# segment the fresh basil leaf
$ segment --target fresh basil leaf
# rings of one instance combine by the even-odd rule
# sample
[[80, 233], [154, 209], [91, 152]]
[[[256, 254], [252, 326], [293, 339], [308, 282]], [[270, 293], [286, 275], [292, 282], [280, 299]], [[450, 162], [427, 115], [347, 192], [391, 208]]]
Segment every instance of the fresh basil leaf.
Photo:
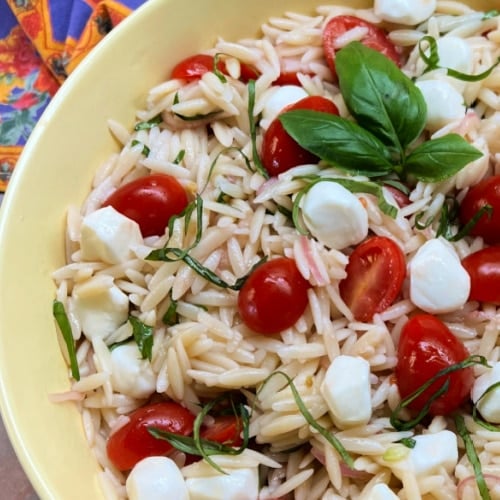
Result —
[[169, 296], [170, 302], [166, 312], [165, 313], [162, 318], [163, 323], [168, 326], [172, 326], [178, 323], [177, 305], [178, 305], [177, 301], [172, 298], [172, 290], [170, 290]]
[[197, 114], [189, 116], [180, 114], [181, 113], [175, 113], [173, 114], [184, 121], [197, 121], [201, 120], [215, 118], [219, 113], [220, 115], [220, 111], [214, 111], [204, 114]]
[[269, 179], [269, 174], [263, 165], [260, 158], [257, 146], [257, 131], [256, 120], [254, 116], [254, 111], [256, 95], [255, 81], [251, 79], [248, 83], [248, 118], [250, 126], [250, 134], [252, 146], [252, 157], [256, 171], [262, 175], [265, 179]]
[[133, 330], [133, 336], [136, 343], [143, 359], [148, 359], [150, 362], [152, 358], [153, 338], [153, 327], [145, 324], [137, 318], [133, 316], [129, 316], [129, 322], [131, 323]]
[[347, 107], [359, 124], [377, 137], [387, 146], [395, 149], [402, 157], [405, 149], [422, 133], [425, 125], [427, 110], [425, 101], [420, 91], [412, 81], [390, 59], [373, 49], [369, 48], [358, 42], [352, 42], [337, 52], [335, 61], [336, 69], [339, 79], [339, 85]]
[[394, 169], [389, 152], [381, 141], [354, 122], [332, 114], [309, 110], [293, 110], [279, 114], [279, 119], [290, 136], [301, 146], [325, 161], [351, 173], [373, 177], [389, 174]]
[[53, 305], [53, 315], [60, 330], [66, 346], [70, 363], [70, 367], [73, 378], [78, 381], [80, 380], [79, 366], [77, 362], [75, 341], [72, 332], [71, 326], [64, 307], [64, 305], [61, 301], [54, 300]]
[[176, 156], [176, 157], [173, 162], [175, 164], [180, 164], [182, 161], [185, 155], [185, 150], [183, 149], [181, 150], [180, 150]]
[[420, 145], [407, 156], [405, 166], [405, 171], [419, 180], [427, 182], [435, 182], [444, 180], [454, 175], [468, 164], [482, 157], [484, 154], [472, 146], [458, 134], [449, 134], [442, 137], [424, 142]]
[[500, 10], [496, 9], [492, 10], [485, 12], [482, 19], [483, 21], [486, 20], [496, 17], [500, 15]]
[[144, 144], [139, 141], [135, 139], [131, 141], [131, 147], [133, 147], [139, 144], [142, 144], [143, 148], [142, 149], [142, 154], [146, 157], [148, 157], [150, 153], [150, 148]]

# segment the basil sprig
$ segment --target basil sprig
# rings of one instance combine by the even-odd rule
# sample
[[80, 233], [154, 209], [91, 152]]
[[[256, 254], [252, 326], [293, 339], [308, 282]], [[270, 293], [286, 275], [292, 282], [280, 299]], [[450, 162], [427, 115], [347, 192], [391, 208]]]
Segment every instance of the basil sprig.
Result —
[[492, 424], [484, 420], [478, 416], [478, 405], [481, 400], [494, 391], [500, 387], [500, 382], [496, 382], [487, 388], [481, 395], [477, 400], [473, 406], [472, 413], [472, 417], [475, 423], [492, 432], [500, 432], [500, 426]]
[[160, 125], [162, 122], [162, 118], [161, 113], [146, 121], [139, 122], [135, 125], [134, 130], [137, 131], [144, 130], [148, 130]]
[[[476, 355], [472, 355], [460, 362], [454, 364], [442, 369], [399, 403], [390, 416], [390, 423], [397, 431], [410, 430], [417, 426], [427, 415], [433, 402], [442, 395], [448, 391], [450, 382], [448, 375], [453, 372], [465, 369], [478, 364], [484, 366], [489, 367], [488, 361], [484, 356]], [[400, 420], [399, 413], [432, 386], [436, 381], [443, 381], [443, 383], [436, 392], [432, 394], [420, 412], [412, 419], [408, 421]]]
[[424, 129], [427, 111], [425, 101], [419, 89], [394, 63], [377, 51], [369, 48], [358, 42], [352, 42], [337, 53], [336, 64], [340, 89], [349, 111], [356, 122], [331, 114], [308, 110], [293, 110], [281, 114], [279, 118], [286, 130], [296, 142], [326, 162], [353, 174], [360, 174], [371, 178], [397, 175], [404, 182], [409, 176], [427, 182], [441, 181], [454, 175], [469, 163], [481, 157], [482, 153], [457, 134], [449, 134], [438, 139], [432, 139], [417, 146], [413, 145]]
[[54, 300], [53, 305], [53, 315], [60, 330], [66, 346], [70, 363], [70, 367], [73, 378], [78, 381], [80, 380], [79, 366], [77, 362], [75, 341], [72, 333], [71, 326], [64, 307], [63, 303], [57, 300]]

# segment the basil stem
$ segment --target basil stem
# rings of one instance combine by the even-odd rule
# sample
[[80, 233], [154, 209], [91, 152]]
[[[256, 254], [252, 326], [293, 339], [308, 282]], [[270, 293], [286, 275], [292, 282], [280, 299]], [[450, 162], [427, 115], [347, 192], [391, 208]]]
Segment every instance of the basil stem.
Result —
[[429, 397], [427, 402], [417, 416], [409, 421], [402, 421], [398, 416], [402, 409], [406, 408], [412, 402], [420, 396], [436, 382], [453, 372], [465, 369], [478, 364], [484, 366], [489, 367], [487, 360], [484, 356], [477, 355], [473, 355], [458, 363], [454, 364], [442, 369], [399, 403], [390, 416], [390, 423], [397, 431], [407, 430], [411, 430], [423, 420], [428, 413], [433, 401], [448, 391], [450, 380], [448, 376], [440, 388]]
[[147, 121], [140, 122], [135, 125], [134, 130], [137, 131], [144, 130], [148, 130], [157, 126], [162, 122], [162, 118], [161, 113]]
[[496, 382], [487, 388], [481, 395], [478, 399], [473, 406], [472, 413], [472, 417], [475, 422], [479, 425], [492, 432], [500, 432], [500, 426], [496, 426], [479, 418], [478, 411], [477, 407], [480, 400], [484, 398], [491, 393], [496, 389], [500, 387], [500, 382]]
[[70, 363], [70, 367], [73, 378], [78, 381], [80, 380], [80, 375], [78, 363], [76, 356], [76, 350], [75, 341], [73, 337], [71, 326], [64, 307], [64, 305], [61, 301], [54, 300], [53, 305], [53, 315], [60, 330], [66, 346]]
[[250, 134], [252, 145], [252, 153], [254, 165], [258, 173], [260, 173], [265, 179], [269, 179], [269, 175], [262, 163], [257, 149], [256, 139], [257, 135], [256, 128], [256, 121], [254, 116], [255, 98], [255, 82], [252, 78], [248, 83], [248, 116], [250, 127]]
[[318, 423], [307, 409], [292, 379], [284, 371], [275, 371], [268, 376], [262, 383], [261, 387], [257, 393], [258, 394], [269, 380], [277, 375], [281, 375], [286, 379], [287, 383], [291, 390], [295, 401], [300, 412], [308, 424], [323, 436], [328, 442], [339, 454], [348, 467], [352, 469], [354, 468], [354, 463], [353, 459], [336, 436]]
[[[430, 35], [426, 35], [420, 39], [418, 46], [420, 56], [427, 66], [424, 71], [424, 73], [437, 69], [446, 69], [447, 75], [462, 81], [473, 82], [481, 81], [489, 76], [492, 72], [500, 63], [500, 57], [490, 68], [479, 74], [473, 75], [457, 71], [451, 68], [444, 68], [439, 65], [439, 57], [436, 39]], [[430, 56], [428, 56], [422, 48], [421, 45], [425, 40], [429, 45]], [[495, 12], [494, 10], [489, 12]]]
[[482, 470], [481, 464], [469, 432], [465, 424], [465, 421], [462, 415], [455, 415], [455, 423], [457, 431], [464, 443], [467, 456], [473, 468], [476, 480], [476, 483], [482, 500], [490, 500], [490, 494]]
[[133, 147], [139, 144], [142, 144], [143, 148], [142, 150], [142, 154], [146, 157], [148, 157], [150, 153], [150, 148], [144, 144], [139, 141], [135, 139], [131, 141], [131, 147]]
[[235, 405], [231, 398], [231, 406], [234, 415], [241, 423], [243, 437], [243, 441], [240, 447], [236, 448], [226, 444], [201, 438], [200, 433], [203, 420], [209, 413], [215, 405], [219, 403], [222, 399], [228, 399], [224, 396], [212, 401], [203, 407], [201, 411], [195, 419], [193, 429], [193, 437], [180, 435], [153, 427], [148, 427], [148, 432], [156, 438], [166, 440], [175, 448], [187, 454], [200, 456], [219, 472], [225, 473], [209, 456], [219, 454], [236, 455], [241, 454], [248, 447], [249, 437], [249, 412], [243, 404]]
[[133, 337], [137, 345], [143, 359], [148, 359], [150, 362], [152, 358], [152, 351], [154, 339], [153, 336], [154, 330], [152, 326], [147, 325], [142, 322], [137, 318], [133, 316], [129, 316], [129, 322], [131, 323], [133, 330]]
[[461, 230], [452, 236], [445, 236], [450, 241], [457, 241], [461, 239], [470, 234], [473, 228], [485, 214], [490, 218], [491, 218], [493, 211], [493, 207], [490, 205], [485, 205], [480, 208]]

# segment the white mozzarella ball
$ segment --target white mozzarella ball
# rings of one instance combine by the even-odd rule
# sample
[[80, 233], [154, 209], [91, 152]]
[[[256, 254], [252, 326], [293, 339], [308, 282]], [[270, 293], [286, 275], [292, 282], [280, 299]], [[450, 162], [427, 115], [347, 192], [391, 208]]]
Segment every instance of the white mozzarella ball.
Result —
[[230, 468], [226, 467], [223, 474], [216, 472], [210, 476], [196, 477], [190, 477], [186, 479], [186, 485], [189, 492], [189, 496], [190, 500], [254, 500], [258, 498], [259, 492], [259, 483], [258, 470], [256, 467], [246, 468]]
[[285, 107], [292, 104], [308, 96], [307, 92], [303, 88], [296, 85], [283, 85], [285, 86], [277, 87], [276, 89], [271, 95], [263, 107], [262, 115], [262, 119], [266, 122], [270, 123]]
[[99, 337], [105, 339], [127, 321], [129, 312], [129, 303], [127, 295], [123, 292], [115, 285], [111, 276], [95, 276], [84, 282], [75, 285], [73, 290], [74, 312], [76, 317], [85, 336], [90, 340], [95, 337]]
[[334, 358], [328, 369], [321, 385], [320, 390], [326, 402], [335, 425], [342, 429], [367, 423], [370, 419], [372, 414], [370, 376], [370, 365], [364, 358], [345, 355], [341, 355]]
[[432, 132], [437, 130], [454, 121], [459, 120], [465, 117], [466, 108], [462, 94], [455, 89], [447, 80], [424, 79], [416, 81], [416, 85], [420, 90], [426, 103], [427, 109], [426, 128]]
[[154, 456], [143, 459], [134, 466], [129, 475], [126, 481], [126, 490], [130, 500], [163, 500], [167, 499], [184, 500], [191, 500], [183, 477], [175, 462], [167, 457], [161, 456]]
[[452, 245], [442, 238], [429, 240], [420, 247], [410, 262], [409, 266], [410, 284], [410, 299], [417, 307], [429, 313], [438, 314], [449, 312], [459, 309], [467, 302], [470, 290], [470, 276], [462, 265], [460, 259]]
[[132, 257], [132, 246], [142, 244], [143, 240], [139, 226], [136, 222], [123, 215], [112, 207], [108, 206], [92, 212], [83, 219], [81, 231], [81, 248], [82, 258], [89, 261], [96, 260], [105, 262], [111, 264], [117, 264], [126, 261]]
[[143, 399], [148, 397], [155, 391], [156, 385], [156, 379], [150, 361], [142, 358], [137, 345], [133, 342], [115, 347], [111, 352], [111, 361], [112, 365], [111, 382], [114, 390], [138, 399]]
[[407, 25], [414, 25], [422, 22], [429, 18], [434, 12], [437, 4], [436, 0], [374, 0], [374, 10], [375, 14], [384, 20], [390, 22]]
[[313, 236], [328, 247], [340, 250], [349, 246], [360, 243], [368, 235], [368, 215], [358, 197], [336, 182], [323, 181], [317, 183], [311, 187], [304, 196], [302, 202], [302, 217], [307, 228]]
[[497, 424], [500, 423], [500, 387], [497, 387], [491, 390], [486, 394], [485, 393], [491, 386], [499, 382], [500, 382], [500, 362], [496, 362], [491, 369], [487, 371], [476, 379], [471, 391], [471, 398], [474, 403], [477, 404], [477, 408], [486, 421]]

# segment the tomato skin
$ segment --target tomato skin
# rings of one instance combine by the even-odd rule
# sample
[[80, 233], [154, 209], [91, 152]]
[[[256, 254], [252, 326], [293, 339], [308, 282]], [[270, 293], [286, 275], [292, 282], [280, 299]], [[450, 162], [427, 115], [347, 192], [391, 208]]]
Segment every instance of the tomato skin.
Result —
[[356, 320], [361, 321], [370, 321], [375, 313], [381, 312], [393, 303], [399, 294], [406, 276], [406, 263], [404, 254], [398, 245], [390, 238], [379, 236], [375, 236], [367, 239], [355, 248], [349, 259], [346, 269], [347, 276], [338, 284], [341, 297], [351, 310]]
[[[275, 176], [292, 168], [298, 165], [318, 162], [318, 157], [301, 147], [285, 130], [278, 116], [272, 122], [264, 134], [262, 143], [261, 158], [263, 165], [270, 176]], [[339, 115], [337, 108], [333, 102], [321, 96], [308, 96], [285, 108], [282, 112], [300, 109], [306, 109]]]
[[469, 296], [469, 300], [492, 303], [496, 305], [500, 305], [500, 247], [494, 246], [482, 249], [469, 255], [462, 260], [462, 264], [468, 273], [471, 279], [471, 287]]
[[[400, 394], [403, 399], [419, 388], [441, 370], [464, 360], [469, 356], [467, 349], [451, 332], [445, 324], [435, 316], [428, 314], [419, 314], [412, 317], [403, 327], [398, 347], [398, 360], [395, 373]], [[467, 400], [474, 381], [473, 369], [471, 367], [449, 373], [449, 389], [431, 404], [429, 413], [434, 416], [449, 414], [458, 408]], [[430, 398], [446, 382], [446, 376], [435, 382], [417, 398], [408, 405], [411, 410], [419, 411], [423, 408]]]
[[243, 322], [251, 329], [258, 333], [265, 334], [274, 334], [294, 325], [306, 309], [308, 302], [307, 290], [310, 286], [300, 273], [293, 259], [278, 257], [261, 264], [252, 272], [239, 292], [238, 301], [238, 309]]
[[179, 62], [173, 69], [171, 73], [171, 78], [176, 79], [180, 79], [188, 81], [193, 81], [201, 78], [206, 73], [214, 70], [214, 57], [206, 54], [195, 54]]
[[409, 205], [411, 202], [410, 198], [403, 192], [395, 187], [390, 185], [384, 185], [384, 188], [391, 192], [391, 193], [399, 208], [402, 208]]
[[474, 236], [480, 236], [487, 244], [494, 245], [500, 243], [500, 175], [494, 175], [483, 180], [469, 189], [460, 206], [459, 216], [461, 224], [465, 225], [484, 205], [490, 205], [493, 209], [491, 217], [484, 213], [471, 231], [470, 234]]
[[209, 426], [203, 426], [200, 431], [200, 437], [204, 439], [224, 444], [229, 446], [238, 447], [244, 442], [241, 436], [242, 428], [241, 418], [231, 415], [224, 415], [222, 416], [218, 416], [214, 418], [214, 422]]
[[[298, 72], [282, 71], [279, 76], [273, 83], [273, 85], [292, 85], [301, 86], [301, 84], [298, 78], [297, 73]], [[311, 73], [305, 73], [311, 76], [315, 74]]]
[[153, 174], [134, 180], [120, 187], [106, 199], [102, 206], [112, 206], [119, 212], [138, 223], [144, 237], [164, 234], [170, 218], [182, 212], [188, 204], [188, 200], [185, 190], [175, 177], [163, 174]]
[[334, 79], [337, 79], [335, 64], [335, 58], [337, 49], [335, 44], [338, 38], [354, 28], [363, 27], [367, 29], [367, 34], [359, 41], [364, 45], [381, 53], [393, 61], [399, 66], [401, 66], [401, 59], [395, 45], [389, 39], [386, 32], [382, 29], [368, 22], [354, 16], [346, 15], [340, 15], [331, 18], [325, 26], [323, 32], [323, 49], [328, 64], [332, 72]]
[[110, 436], [107, 443], [107, 453], [110, 460], [118, 469], [123, 471], [131, 469], [137, 462], [147, 457], [165, 455], [172, 451], [173, 447], [165, 440], [157, 439], [148, 432], [148, 427], [152, 427], [182, 435], [188, 435], [192, 433], [195, 416], [185, 408], [175, 402], [161, 402], [139, 408], [130, 414], [130, 421]]

